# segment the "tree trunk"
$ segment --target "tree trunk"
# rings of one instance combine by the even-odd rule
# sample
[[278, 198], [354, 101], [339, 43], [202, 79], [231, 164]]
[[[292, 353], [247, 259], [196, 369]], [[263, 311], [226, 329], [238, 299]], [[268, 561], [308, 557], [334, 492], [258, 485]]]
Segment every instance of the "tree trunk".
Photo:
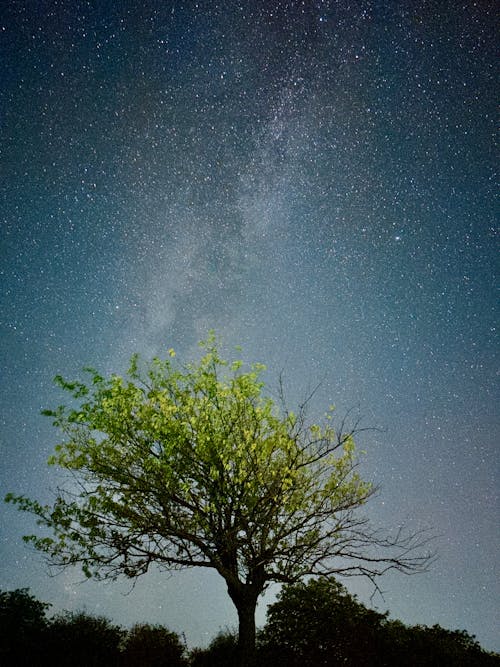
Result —
[[255, 613], [257, 599], [251, 600], [244, 600], [239, 604], [236, 605], [238, 614], [239, 626], [238, 643], [239, 663], [240, 667], [252, 667], [255, 663], [256, 635]]
[[255, 613], [259, 592], [253, 587], [244, 584], [237, 587], [228, 585], [228, 592], [237, 610], [239, 623], [238, 642], [238, 664], [242, 667], [253, 667], [255, 663], [256, 635]]

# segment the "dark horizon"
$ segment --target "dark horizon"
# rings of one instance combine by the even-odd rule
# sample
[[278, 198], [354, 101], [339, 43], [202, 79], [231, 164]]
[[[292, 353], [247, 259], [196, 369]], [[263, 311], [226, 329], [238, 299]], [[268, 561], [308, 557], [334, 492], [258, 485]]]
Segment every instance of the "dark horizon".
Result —
[[[467, 631], [425, 625], [411, 626], [374, 611], [361, 603], [342, 586], [337, 579], [314, 578], [305, 583], [285, 586], [275, 602], [269, 607], [265, 625], [259, 629], [257, 640], [257, 664], [291, 665], [344, 664], [356, 667], [360, 664], [383, 665], [464, 664], [482, 666], [498, 664], [500, 654], [486, 651]], [[114, 624], [109, 618], [81, 612], [50, 613], [51, 604], [38, 600], [26, 588], [9, 592], [0, 590], [0, 625], [4, 631], [0, 639], [0, 655], [6, 667], [16, 667], [33, 663], [62, 667], [68, 664], [87, 666], [104, 664], [119, 667], [146, 667], [167, 664], [171, 667], [203, 667], [240, 665], [237, 631], [226, 628], [213, 637], [206, 648], [188, 646], [184, 633], [175, 633], [163, 625], [138, 622], [128, 628]]]

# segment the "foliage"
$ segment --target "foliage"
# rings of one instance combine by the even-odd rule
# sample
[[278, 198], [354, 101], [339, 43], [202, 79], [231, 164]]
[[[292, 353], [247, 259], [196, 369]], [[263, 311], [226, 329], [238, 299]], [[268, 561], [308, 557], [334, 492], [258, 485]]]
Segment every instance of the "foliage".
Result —
[[335, 545], [353, 525], [350, 510], [363, 504], [370, 494], [370, 486], [362, 482], [354, 470], [354, 447], [351, 434], [340, 437], [329, 427], [311, 426], [307, 434], [300, 432], [295, 415], [278, 416], [270, 399], [261, 396], [260, 364], [243, 374], [239, 361], [232, 364], [229, 376], [220, 379], [219, 372], [227, 368], [211, 340], [209, 350], [198, 367], [174, 368], [170, 359], [153, 361], [144, 378], [140, 374], [134, 357], [127, 381], [116, 375], [107, 380], [91, 370], [91, 387], [57, 378], [57, 382], [83, 403], [77, 407], [46, 411], [66, 435], [50, 462], [77, 473], [85, 489], [74, 496], [61, 494], [51, 508], [22, 497], [8, 499], [37, 514], [41, 522], [54, 530], [56, 539], [31, 537], [32, 543], [62, 565], [81, 563], [86, 575], [124, 574], [132, 578], [146, 571], [153, 560], [170, 567], [198, 565], [217, 568], [225, 577], [247, 579], [265, 566], [266, 580], [289, 581], [309, 572], [312, 564], [335, 551]]
[[21, 667], [25, 665], [32, 665], [31, 660], [26, 657], [31, 656], [40, 651], [45, 639], [47, 627], [46, 613], [50, 605], [40, 602], [25, 589], [19, 589], [12, 591], [0, 591], [0, 664], [6, 667]]
[[423, 545], [419, 534], [389, 538], [376, 531], [357, 512], [373, 494], [373, 488], [359, 477], [353, 437], [357, 429], [333, 428], [331, 412], [323, 425], [307, 423], [304, 403], [296, 414], [278, 406], [264, 394], [261, 363], [245, 369], [241, 360], [229, 363], [220, 357], [213, 333], [203, 345], [204, 355], [198, 364], [178, 365], [172, 349], [165, 360], [155, 359], [143, 369], [134, 355], [127, 376], [106, 378], [89, 368], [90, 383], [69, 382], [58, 376], [55, 381], [72, 396], [72, 406], [45, 411], [65, 436], [49, 462], [71, 472], [71, 487], [59, 492], [52, 506], [10, 493], [5, 499], [36, 515], [40, 525], [50, 528], [54, 537], [29, 536], [25, 539], [47, 554], [52, 564], [63, 566], [79, 564], [88, 577], [115, 577], [121, 574], [134, 578], [146, 572], [153, 563], [166, 569], [200, 566], [215, 569], [224, 579], [239, 616], [240, 642], [251, 653], [255, 640], [255, 608], [258, 597], [270, 582], [294, 582], [309, 574], [363, 574], [372, 578], [392, 568], [410, 572], [424, 568], [429, 554], [414, 551]]
[[194, 649], [191, 653], [191, 659], [190, 663], [191, 667], [238, 667], [239, 663], [238, 654], [238, 635], [229, 631], [225, 631], [218, 634], [210, 643], [207, 649]]
[[128, 631], [123, 643], [121, 663], [122, 667], [183, 667], [187, 665], [187, 661], [185, 657], [185, 647], [181, 642], [178, 635], [159, 625], [137, 624]]
[[348, 667], [398, 667], [402, 665], [413, 667], [428, 665], [435, 667], [468, 666], [486, 667], [500, 664], [499, 657], [483, 650], [475, 639], [465, 631], [446, 630], [439, 626], [407, 626], [399, 621], [388, 620], [386, 615], [368, 608], [362, 604], [334, 579], [312, 579], [307, 582], [283, 587], [276, 602], [268, 607], [267, 622], [259, 638], [263, 663], [271, 664], [275, 667], [307, 667], [344, 665]]
[[500, 656], [484, 651], [474, 637], [464, 630], [447, 630], [436, 624], [430, 627], [420, 625], [412, 626], [406, 626], [398, 621], [390, 621], [385, 628], [385, 640], [387, 664], [393, 665], [404, 664], [408, 667], [418, 667], [423, 664], [435, 667], [447, 667], [451, 665], [458, 667], [484, 667], [500, 665]]
[[51, 623], [47, 653], [50, 658], [50, 663], [59, 667], [100, 667], [104, 664], [108, 667], [118, 666], [120, 662], [120, 645], [123, 635], [123, 630], [104, 617], [96, 617], [83, 612], [67, 612], [53, 619]]
[[387, 615], [367, 608], [358, 602], [337, 580], [322, 578], [283, 587], [276, 602], [268, 608], [266, 625], [260, 636], [260, 643], [267, 653], [268, 661], [276, 665], [298, 666], [335, 665], [340, 664], [354, 667], [366, 665], [377, 665], [381, 649], [381, 632]]
[[32, 667], [32, 665], [58, 667], [140, 667], [185, 667], [188, 663], [185, 654], [186, 650], [178, 635], [159, 625], [137, 624], [127, 632], [104, 617], [95, 616], [82, 612], [64, 612], [50, 619], [45, 616], [50, 605], [40, 602], [25, 589], [6, 592], [0, 591], [0, 666], [5, 667]]
[[30, 594], [28, 588], [9, 591], [0, 591], [0, 622], [6, 631], [11, 632], [14, 628], [21, 629], [25, 629], [37, 627], [45, 627], [47, 622], [46, 613], [51, 605], [40, 601]]

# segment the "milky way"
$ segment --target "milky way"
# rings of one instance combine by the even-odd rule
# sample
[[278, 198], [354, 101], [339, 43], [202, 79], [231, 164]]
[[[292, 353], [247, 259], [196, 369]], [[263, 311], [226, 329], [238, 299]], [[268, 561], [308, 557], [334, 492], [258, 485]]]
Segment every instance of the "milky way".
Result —
[[[383, 486], [369, 511], [374, 521], [387, 525], [434, 526], [440, 559], [427, 574], [411, 578], [391, 576], [382, 581], [386, 599], [374, 601], [402, 621], [468, 629], [488, 648], [498, 649], [498, 463], [497, 296], [495, 288], [498, 251], [494, 202], [495, 2], [437, 1], [394, 2], [314, 0], [84, 2], [11, 0], [0, 7], [1, 89], [1, 211], [2, 461], [0, 490], [30, 493], [46, 501], [59, 476], [44, 464], [58, 436], [38, 411], [62, 400], [50, 381], [57, 372], [73, 378], [87, 364], [120, 373], [133, 351], [151, 357], [173, 347], [185, 358], [196, 354], [196, 342], [215, 327], [228, 350], [241, 343], [246, 359], [266, 362], [270, 385], [283, 369], [290, 403], [298, 402], [317, 381], [323, 381], [311, 407], [315, 415], [334, 402], [340, 415], [352, 408], [379, 429], [362, 437], [364, 475]], [[220, 580], [203, 572], [186, 573], [170, 578], [151, 572], [126, 598], [127, 584], [81, 585], [77, 571], [49, 579], [40, 558], [22, 545], [21, 534], [34, 530], [30, 519], [5, 506], [2, 510], [0, 588], [26, 587], [58, 608], [85, 608], [125, 624], [147, 619], [186, 633], [189, 644], [200, 644], [237, 619]], [[368, 601], [370, 588], [350, 581], [348, 586]], [[259, 623], [265, 618], [265, 602], [259, 610]]]

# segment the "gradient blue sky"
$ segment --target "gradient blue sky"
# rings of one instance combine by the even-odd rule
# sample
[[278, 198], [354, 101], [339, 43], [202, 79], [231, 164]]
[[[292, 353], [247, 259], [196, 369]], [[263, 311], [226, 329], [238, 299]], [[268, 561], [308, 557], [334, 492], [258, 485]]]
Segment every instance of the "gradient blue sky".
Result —
[[[11, 0], [0, 6], [1, 118], [1, 370], [2, 392], [0, 492], [25, 492], [46, 501], [60, 477], [44, 463], [59, 436], [39, 411], [62, 401], [51, 381], [56, 372], [73, 378], [89, 363], [108, 372], [122, 372], [133, 351], [148, 357], [173, 347], [186, 359], [196, 354], [196, 342], [215, 327], [228, 350], [241, 343], [245, 359], [267, 363], [270, 385], [283, 368], [292, 407], [319, 380], [324, 380], [311, 408], [316, 415], [333, 402], [341, 414], [354, 406], [368, 424], [383, 428], [362, 437], [365, 475], [383, 486], [368, 510], [374, 521], [386, 525], [434, 526], [440, 558], [429, 573], [417, 577], [389, 576], [382, 583], [386, 600], [375, 599], [379, 608], [404, 621], [468, 629], [488, 648], [499, 649], [498, 361], [498, 250], [494, 188], [496, 2], [491, 1], [237, 0], [111, 2]], [[104, 614], [125, 625], [144, 619], [185, 632], [189, 645], [200, 644], [237, 619], [221, 580], [197, 570], [168, 577], [151, 572], [126, 596], [130, 584], [83, 584], [77, 571], [49, 579], [40, 557], [23, 546], [21, 535], [34, 529], [31, 519], [4, 505], [0, 529], [0, 588], [30, 587], [34, 594], [58, 607]], [[348, 580], [348, 588], [368, 601], [370, 586]], [[260, 624], [275, 591], [270, 591], [257, 612]]]

